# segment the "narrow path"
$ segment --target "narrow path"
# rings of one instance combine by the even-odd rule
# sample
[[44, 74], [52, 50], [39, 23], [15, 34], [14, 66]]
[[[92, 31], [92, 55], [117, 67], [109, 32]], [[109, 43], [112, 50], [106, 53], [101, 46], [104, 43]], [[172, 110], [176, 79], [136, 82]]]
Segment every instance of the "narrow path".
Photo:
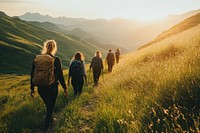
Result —
[[[93, 83], [91, 75], [90, 74], [89, 80], [90, 82], [88, 87], [84, 86], [83, 90], [83, 94], [75, 99], [69, 99], [68, 104], [60, 111], [56, 114], [57, 120], [57, 121], [54, 126], [54, 132], [61, 132], [60, 129], [63, 128], [65, 129], [61, 131], [69, 132], [88, 133], [92, 133], [94, 128], [95, 118], [95, 114], [97, 106], [98, 98], [96, 94], [94, 93], [95, 89], [99, 89], [101, 86], [102, 80], [100, 80], [100, 85], [97, 87], [93, 87], [92, 85]], [[68, 113], [66, 117], [65, 113], [68, 111], [69, 113], [69, 110], [72, 111], [69, 115]], [[104, 74], [104, 76], [106, 75], [108, 74]], [[72, 89], [71, 87], [68, 89]], [[73, 95], [73, 92], [69, 92], [72, 93]]]

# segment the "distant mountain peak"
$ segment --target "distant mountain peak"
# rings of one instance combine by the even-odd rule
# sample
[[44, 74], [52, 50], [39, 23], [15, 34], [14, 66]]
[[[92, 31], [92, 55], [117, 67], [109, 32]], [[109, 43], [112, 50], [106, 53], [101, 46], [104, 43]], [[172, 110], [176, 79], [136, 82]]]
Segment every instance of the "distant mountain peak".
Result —
[[36, 12], [34, 13], [29, 12], [25, 13], [25, 15], [30, 15], [28, 14], [35, 15], [42, 15], [40, 13]]
[[[173, 26], [169, 29], [164, 31], [155, 38], [155, 39], [140, 47], [138, 50], [151, 45], [161, 41], [169, 37], [185, 31], [191, 28], [199, 25], [200, 23], [200, 13], [197, 13], [197, 14], [190, 17], [177, 24]], [[196, 13], [195, 11], [194, 13]]]
[[43, 15], [39, 13], [34, 13], [28, 12], [24, 14], [25, 15], [19, 16], [19, 17], [24, 20], [31, 21], [37, 21], [42, 22], [49, 21], [53, 19], [54, 18], [48, 15]]
[[32, 15], [37, 16], [35, 15], [40, 16], [44, 16], [39, 13], [34, 13], [28, 12], [23, 15], [24, 16], [28, 16]]
[[74, 31], [84, 31], [80, 28], [78, 27], [74, 29], [72, 30]]

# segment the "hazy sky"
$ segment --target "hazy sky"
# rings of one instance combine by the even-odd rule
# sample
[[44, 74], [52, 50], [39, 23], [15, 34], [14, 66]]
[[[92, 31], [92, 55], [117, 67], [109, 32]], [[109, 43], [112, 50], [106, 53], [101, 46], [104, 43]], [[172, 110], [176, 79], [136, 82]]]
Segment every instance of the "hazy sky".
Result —
[[14, 15], [22, 15], [27, 12], [38, 12], [44, 15], [48, 14], [48, 15], [56, 17], [59, 16], [73, 17], [90, 18], [90, 19], [103, 18], [109, 19], [118, 17], [139, 19], [148, 20], [157, 18], [172, 14], [179, 14], [187, 12], [193, 10], [200, 9], [200, 0], [0, 0], [0, 10], [5, 12], [9, 15], [13, 16]]

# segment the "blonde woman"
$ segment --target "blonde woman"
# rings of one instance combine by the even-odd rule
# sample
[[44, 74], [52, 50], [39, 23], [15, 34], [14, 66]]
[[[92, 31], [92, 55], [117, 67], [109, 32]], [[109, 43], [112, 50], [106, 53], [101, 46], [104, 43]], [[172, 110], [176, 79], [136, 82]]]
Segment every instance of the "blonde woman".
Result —
[[99, 78], [101, 74], [102, 71], [103, 73], [103, 64], [101, 56], [101, 52], [100, 51], [96, 51], [95, 53], [95, 57], [93, 57], [93, 58], [90, 65], [90, 69], [94, 70], [93, 71], [94, 86], [98, 85]]
[[34, 96], [34, 86], [37, 86], [38, 88], [38, 92], [39, 94], [46, 106], [46, 110], [45, 127], [44, 125], [45, 130], [48, 130], [53, 121], [52, 113], [53, 113], [56, 100], [58, 93], [58, 80], [64, 90], [66, 97], [68, 94], [68, 90], [64, 80], [62, 68], [61, 64], [61, 60], [57, 57], [55, 57], [55, 55], [57, 51], [57, 45], [55, 41], [56, 40], [46, 40], [48, 41], [44, 42], [43, 51], [42, 49], [41, 55], [36, 56], [36, 58], [35, 58], [32, 66], [31, 77], [31, 96]]
[[78, 96], [76, 95], [79, 94], [79, 96], [82, 92], [83, 85], [84, 83], [84, 78], [87, 86], [86, 70], [85, 66], [84, 57], [82, 53], [81, 52], [77, 52], [72, 59], [72, 62], [71, 60], [69, 70], [68, 81], [68, 85], [70, 85], [70, 79], [74, 90], [74, 97]]

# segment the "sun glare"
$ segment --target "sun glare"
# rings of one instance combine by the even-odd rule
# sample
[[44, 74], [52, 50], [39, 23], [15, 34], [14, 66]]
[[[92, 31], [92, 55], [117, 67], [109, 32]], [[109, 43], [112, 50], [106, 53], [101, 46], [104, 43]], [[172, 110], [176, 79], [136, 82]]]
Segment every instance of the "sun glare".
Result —
[[141, 13], [141, 14], [136, 15], [131, 18], [143, 21], [152, 21], [160, 19], [165, 16], [158, 14], [145, 14]]
[[199, 0], [191, 0], [193, 1], [185, 0], [169, 0], [165, 1], [155, 0], [100, 0], [102, 1], [94, 0], [70, 0], [66, 1], [62, 0], [54, 1], [56, 0], [41, 0], [43, 1], [35, 0], [31, 0], [23, 1], [13, 0], [8, 2], [6, 1], [0, 1], [1, 6], [1, 10], [6, 12], [10, 15], [21, 15], [27, 12], [37, 12], [41, 14], [49, 15], [55, 17], [64, 16], [69, 17], [80, 18], [95, 19], [100, 18], [107, 19], [111, 19], [119, 17], [122, 18], [128, 18], [141, 20], [146, 21], [150, 21], [154, 20], [159, 19], [167, 15], [174, 14], [181, 14], [188, 11], [195, 10], [199, 9], [200, 5]]

